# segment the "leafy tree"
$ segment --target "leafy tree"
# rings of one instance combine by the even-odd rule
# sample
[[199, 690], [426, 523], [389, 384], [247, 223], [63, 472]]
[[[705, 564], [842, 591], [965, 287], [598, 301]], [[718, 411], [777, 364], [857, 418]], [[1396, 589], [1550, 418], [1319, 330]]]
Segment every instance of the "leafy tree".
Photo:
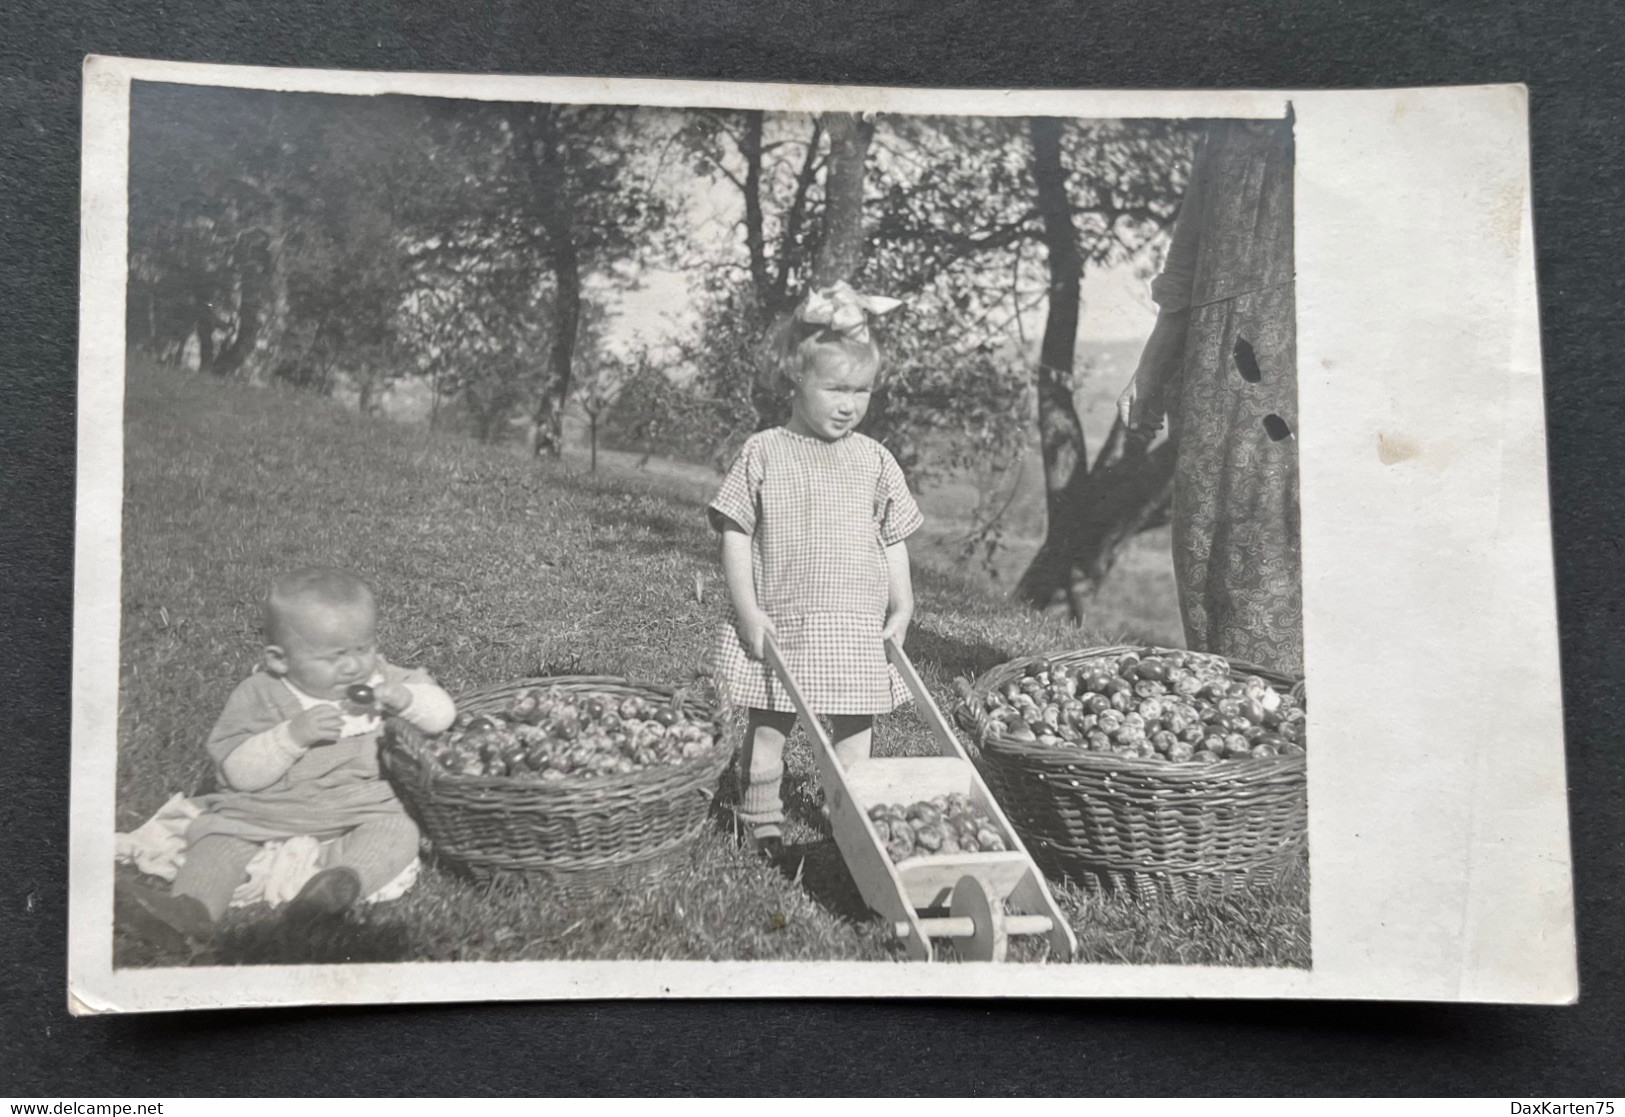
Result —
[[[538, 365], [527, 359], [488, 367], [509, 381], [507, 397], [528, 402], [537, 454], [561, 452], [563, 413], [573, 391], [589, 274], [611, 286], [636, 282], [636, 270], [626, 266], [634, 257], [657, 256], [668, 204], [655, 188], [650, 164], [640, 157], [651, 132], [663, 127], [661, 118], [611, 106], [461, 104], [440, 116], [433, 139], [444, 173], [432, 203], [453, 218], [412, 247], [412, 265], [421, 287], [451, 293], [453, 303], [473, 297], [484, 308], [478, 316], [449, 315], [440, 328], [446, 356], [493, 329], [518, 341], [517, 349], [540, 343], [546, 351]], [[455, 389], [457, 376], [439, 380]]]

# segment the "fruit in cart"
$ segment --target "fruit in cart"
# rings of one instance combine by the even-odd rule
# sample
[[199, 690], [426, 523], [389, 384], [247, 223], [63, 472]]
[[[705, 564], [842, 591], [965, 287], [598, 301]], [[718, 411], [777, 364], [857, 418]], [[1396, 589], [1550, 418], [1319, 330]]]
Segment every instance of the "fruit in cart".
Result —
[[866, 812], [893, 862], [914, 858], [1007, 848], [992, 818], [963, 793], [953, 793], [907, 804], [875, 804]]
[[944, 834], [940, 824], [925, 824], [915, 828], [914, 839], [915, 844], [922, 854], [931, 854], [941, 850], [944, 838]]

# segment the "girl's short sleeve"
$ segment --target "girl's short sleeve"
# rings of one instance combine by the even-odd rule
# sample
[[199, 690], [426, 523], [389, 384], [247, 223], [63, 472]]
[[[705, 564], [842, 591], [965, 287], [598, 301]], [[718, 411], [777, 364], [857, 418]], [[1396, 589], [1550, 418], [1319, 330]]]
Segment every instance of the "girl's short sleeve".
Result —
[[735, 526], [749, 535], [753, 533], [758, 519], [759, 499], [765, 464], [759, 441], [754, 437], [747, 441], [723, 480], [722, 484], [708, 508], [708, 518], [714, 531], [721, 532]]
[[888, 547], [906, 539], [923, 526], [924, 518], [908, 487], [901, 469], [892, 454], [883, 447], [878, 447], [881, 460], [881, 467], [876, 499], [876, 516], [882, 542]]

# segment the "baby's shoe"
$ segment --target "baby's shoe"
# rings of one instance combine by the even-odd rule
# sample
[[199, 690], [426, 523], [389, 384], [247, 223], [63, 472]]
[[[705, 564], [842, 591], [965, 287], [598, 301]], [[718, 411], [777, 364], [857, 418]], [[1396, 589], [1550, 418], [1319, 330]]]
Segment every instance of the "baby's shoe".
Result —
[[162, 947], [175, 947], [177, 936], [186, 946], [205, 947], [215, 934], [215, 923], [206, 906], [194, 897], [174, 894], [125, 879], [115, 881], [115, 911], [132, 930], [151, 945]]
[[312, 876], [285, 908], [284, 921], [290, 924], [300, 925], [307, 924], [324, 915], [336, 915], [348, 910], [360, 899], [361, 885], [359, 877], [353, 869], [341, 866], [323, 870]]

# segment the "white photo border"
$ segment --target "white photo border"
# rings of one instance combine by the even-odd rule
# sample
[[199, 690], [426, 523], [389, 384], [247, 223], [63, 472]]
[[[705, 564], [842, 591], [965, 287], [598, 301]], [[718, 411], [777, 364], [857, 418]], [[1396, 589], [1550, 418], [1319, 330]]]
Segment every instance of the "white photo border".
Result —
[[[1527, 92], [1521, 85], [1373, 91], [983, 91], [279, 69], [89, 57], [84, 70], [81, 285], [69, 914], [69, 1007], [75, 1014], [312, 1004], [672, 997], [1125, 997], [1312, 998], [1571, 1003], [1578, 994], [1528, 161]], [[295, 91], [803, 111], [1165, 118], [1277, 118], [1295, 112], [1297, 308], [1305, 659], [1315, 697], [1316, 749], [1308, 768], [1313, 969], [1095, 965], [579, 961], [113, 969], [112, 917], [119, 668], [129, 93], [132, 80]]]

